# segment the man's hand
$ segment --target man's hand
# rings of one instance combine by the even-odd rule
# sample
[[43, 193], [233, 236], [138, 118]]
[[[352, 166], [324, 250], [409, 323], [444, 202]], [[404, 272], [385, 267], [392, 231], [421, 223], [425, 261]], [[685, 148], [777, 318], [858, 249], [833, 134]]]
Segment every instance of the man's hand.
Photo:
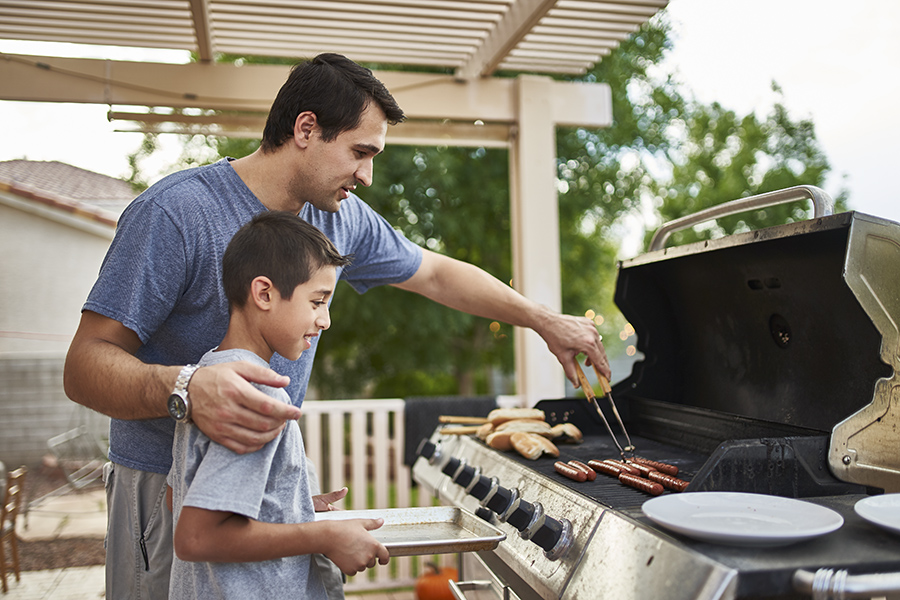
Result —
[[334, 526], [333, 533], [329, 536], [334, 545], [323, 553], [337, 565], [340, 570], [347, 575], [352, 575], [373, 567], [377, 564], [388, 564], [390, 556], [388, 550], [368, 532], [380, 528], [384, 522], [382, 518], [377, 519], [359, 519], [337, 520], [330, 521], [330, 525]]
[[275, 400], [249, 383], [253, 382], [274, 387], [283, 387], [288, 384], [289, 378], [278, 374], [273, 370], [246, 362], [233, 362], [205, 366], [197, 370], [191, 379], [188, 389], [191, 403], [191, 419], [211, 439], [240, 454], [255, 451], [279, 435], [287, 420], [297, 420], [301, 414], [298, 408]]
[[312, 496], [314, 509], [315, 512], [324, 512], [342, 510], [334, 505], [334, 503], [340, 501], [348, 494], [348, 487], [344, 487], [338, 490], [327, 493]]
[[562, 366], [568, 379], [575, 387], [579, 385], [574, 365], [577, 355], [583, 353], [587, 355], [587, 364], [596, 366], [608, 379], [612, 376], [607, 356], [599, 335], [593, 321], [585, 317], [577, 317], [549, 312], [542, 320], [541, 326], [535, 328], [547, 344], [550, 351], [555, 355]]

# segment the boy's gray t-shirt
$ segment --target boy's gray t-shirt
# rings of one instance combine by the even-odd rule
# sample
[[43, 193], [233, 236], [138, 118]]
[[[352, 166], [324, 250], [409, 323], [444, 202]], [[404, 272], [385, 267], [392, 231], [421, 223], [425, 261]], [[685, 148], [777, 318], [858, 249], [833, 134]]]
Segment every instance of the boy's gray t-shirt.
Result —
[[[257, 452], [238, 454], [212, 441], [192, 424], [178, 424], [175, 431], [172, 468], [167, 479], [173, 490], [173, 515], [176, 528], [183, 505], [235, 513], [259, 521], [277, 523], [297, 523], [314, 521], [315, 517], [301, 433], [297, 421], [289, 421], [280, 435]], [[313, 600], [326, 598], [325, 588], [310, 554], [274, 560], [246, 563], [191, 563], [174, 557], [170, 582], [170, 600], [190, 599], [301, 598]], [[249, 350], [209, 351], [198, 364], [205, 365], [244, 360], [265, 366], [266, 362]], [[263, 391], [282, 402], [290, 402], [284, 389], [256, 385]]]
[[[114, 239], [84, 308], [120, 322], [138, 334], [142, 345], [135, 356], [149, 364], [180, 365], [196, 363], [205, 352], [221, 342], [228, 325], [228, 305], [221, 283], [221, 262], [226, 246], [238, 229], [266, 208], [236, 174], [227, 158], [211, 165], [189, 169], [166, 177], [139, 196], [121, 215]], [[355, 195], [349, 196], [335, 213], [317, 210], [307, 202], [299, 216], [322, 230], [342, 254], [353, 254], [353, 264], [338, 270], [338, 275], [361, 293], [374, 286], [405, 281], [415, 273], [421, 263], [422, 251]], [[109, 458], [114, 462], [138, 470], [168, 474], [174, 422], [168, 418], [148, 420], [111, 420]], [[318, 337], [297, 362], [275, 355], [270, 363], [273, 369], [292, 378], [287, 390], [293, 404], [302, 404], [317, 344]]]

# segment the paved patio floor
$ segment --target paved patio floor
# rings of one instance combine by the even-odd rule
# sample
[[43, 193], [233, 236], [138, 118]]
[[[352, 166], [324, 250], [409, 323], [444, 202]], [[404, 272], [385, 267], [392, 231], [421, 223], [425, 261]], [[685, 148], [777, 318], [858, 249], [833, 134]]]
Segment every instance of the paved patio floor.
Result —
[[[30, 509], [26, 519], [20, 517], [17, 528], [18, 538], [26, 540], [53, 539], [59, 537], [104, 537], [106, 525], [106, 503], [104, 489], [83, 493], [71, 493], [47, 499]], [[94, 600], [105, 597], [105, 585], [104, 566], [96, 566], [21, 572], [21, 581], [16, 582], [13, 574], [8, 575], [9, 593], [0, 595], [1, 600]], [[414, 590], [385, 592], [370, 592], [346, 595], [347, 600], [415, 600]]]

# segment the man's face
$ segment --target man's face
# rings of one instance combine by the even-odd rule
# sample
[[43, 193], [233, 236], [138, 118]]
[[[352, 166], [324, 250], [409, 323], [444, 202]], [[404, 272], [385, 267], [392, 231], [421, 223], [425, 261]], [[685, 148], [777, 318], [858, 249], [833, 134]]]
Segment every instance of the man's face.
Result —
[[387, 126], [386, 116], [377, 104], [371, 104], [363, 111], [359, 127], [343, 132], [335, 139], [329, 142], [322, 141], [318, 125], [314, 128], [305, 151], [303, 165], [292, 181], [292, 193], [304, 203], [308, 202], [322, 211], [337, 212], [341, 201], [347, 198], [357, 185], [370, 186], [373, 180], [373, 158], [384, 149]]

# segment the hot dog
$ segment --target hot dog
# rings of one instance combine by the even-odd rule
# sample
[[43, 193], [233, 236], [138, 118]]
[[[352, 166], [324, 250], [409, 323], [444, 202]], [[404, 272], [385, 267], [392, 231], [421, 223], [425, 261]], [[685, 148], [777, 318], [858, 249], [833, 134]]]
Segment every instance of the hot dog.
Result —
[[640, 457], [634, 457], [632, 462], [645, 465], [663, 473], [673, 476], [677, 476], [679, 470], [677, 466], [647, 459]]
[[625, 463], [619, 460], [611, 459], [605, 459], [603, 462], [610, 464], [618, 468], [620, 472], [625, 472], [634, 475], [641, 476], [641, 471], [637, 466]]
[[588, 465], [597, 472], [598, 472], [617, 477], [622, 470], [618, 467], [612, 464], [597, 460], [589, 460]]
[[587, 481], [594, 481], [596, 478], [596, 472], [592, 468], [585, 464], [579, 461], [575, 460], [569, 460], [568, 464], [583, 471], [585, 473]]
[[661, 495], [664, 490], [663, 486], [659, 483], [654, 482], [647, 479], [626, 473], [623, 472], [619, 474], [618, 478], [621, 483], [655, 496]]
[[689, 482], [679, 479], [668, 474], [657, 471], [652, 471], [647, 475], [647, 479], [661, 484], [667, 488], [681, 493], [687, 486]]
[[642, 477], [646, 478], [648, 473], [652, 471], [656, 471], [656, 469], [650, 466], [643, 464], [630, 461], [628, 464], [638, 471], [638, 475]]
[[557, 460], [554, 464], [555, 471], [568, 478], [578, 482], [584, 482], [586, 479], [586, 473], [582, 470], [573, 466]]

